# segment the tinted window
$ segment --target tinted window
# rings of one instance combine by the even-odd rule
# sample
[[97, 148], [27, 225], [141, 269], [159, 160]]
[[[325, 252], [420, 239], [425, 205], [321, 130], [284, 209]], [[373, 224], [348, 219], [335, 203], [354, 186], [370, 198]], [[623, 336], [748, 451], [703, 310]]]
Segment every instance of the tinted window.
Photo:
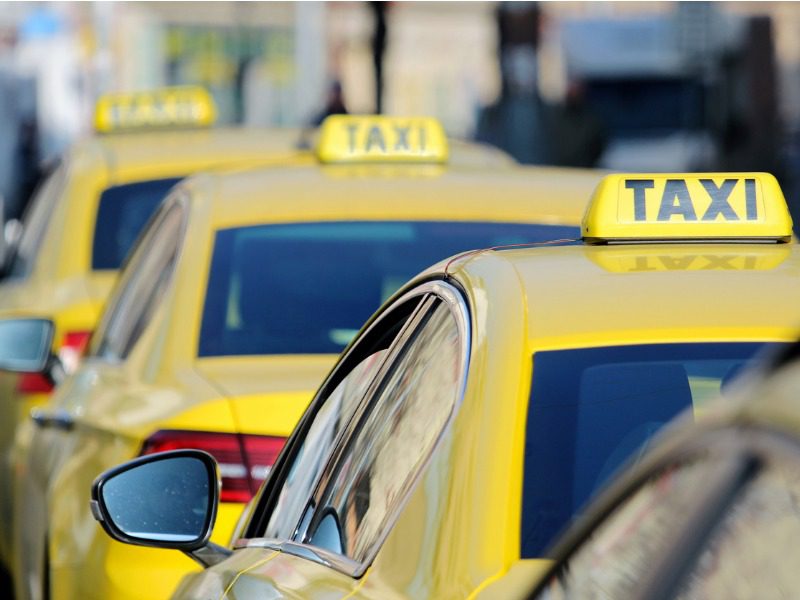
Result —
[[762, 345], [753, 343], [697, 343], [624, 346], [537, 352], [533, 358], [533, 374], [527, 421], [521, 541], [521, 553], [524, 558], [540, 557], [548, 544], [560, 530], [569, 523], [578, 510], [624, 461], [644, 452], [653, 435], [670, 419], [688, 406], [701, 411], [705, 401], [715, 396]]
[[380, 304], [410, 278], [437, 261], [464, 250], [508, 244], [579, 237], [577, 227], [492, 223], [414, 222], [329, 222], [248, 227], [220, 231], [216, 237], [199, 343], [199, 356], [301, 353], [339, 353]]
[[166, 194], [181, 179], [177, 178], [139, 182], [108, 188], [102, 193], [99, 203], [95, 228], [92, 255], [92, 268], [96, 270], [107, 269], [119, 269], [132, 246], [144, 226]]

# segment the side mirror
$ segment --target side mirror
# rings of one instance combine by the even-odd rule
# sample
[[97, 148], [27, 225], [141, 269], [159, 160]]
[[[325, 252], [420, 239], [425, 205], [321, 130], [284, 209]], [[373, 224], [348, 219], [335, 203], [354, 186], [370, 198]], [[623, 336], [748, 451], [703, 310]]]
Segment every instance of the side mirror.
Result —
[[177, 450], [143, 456], [118, 466], [100, 475], [93, 483], [90, 504], [93, 516], [98, 520], [108, 535], [118, 541], [130, 544], [181, 550], [205, 566], [209, 566], [227, 557], [231, 552], [209, 542], [219, 502], [219, 476], [217, 464], [209, 454], [198, 450]]
[[22, 373], [34, 373], [46, 371], [51, 357], [51, 348], [54, 331], [54, 326], [52, 322], [46, 319], [28, 318], [12, 318], [10, 319], [0, 319], [0, 369]]

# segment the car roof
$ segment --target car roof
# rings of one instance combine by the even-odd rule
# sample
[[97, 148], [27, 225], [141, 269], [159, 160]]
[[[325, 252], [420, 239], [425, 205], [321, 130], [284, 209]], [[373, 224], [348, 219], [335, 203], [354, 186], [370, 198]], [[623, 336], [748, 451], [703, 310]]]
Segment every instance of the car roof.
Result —
[[111, 182], [117, 184], [144, 179], [184, 175], [204, 169], [280, 162], [292, 159], [309, 161], [313, 158], [309, 150], [299, 150], [300, 130], [273, 128], [229, 128], [133, 132], [93, 136], [79, 143], [73, 152], [83, 156], [103, 156]]
[[[800, 246], [793, 244], [663, 244], [589, 245], [575, 244], [478, 252], [451, 265], [450, 271], [469, 287], [480, 287], [487, 303], [502, 305], [513, 295], [524, 297], [528, 340], [537, 348], [709, 340], [775, 341], [791, 339], [800, 323], [800, 276]], [[495, 286], [485, 286], [487, 272], [498, 272], [506, 269], [512, 276], [493, 279]], [[443, 263], [431, 271], [444, 269]]]
[[203, 190], [214, 190], [209, 199], [216, 228], [232, 227], [252, 222], [282, 222], [320, 220], [401, 220], [531, 222], [578, 226], [587, 200], [602, 174], [596, 171], [537, 168], [481, 169], [453, 166], [424, 165], [312, 165], [199, 175], [187, 181], [186, 186], [202, 196]]
[[[220, 128], [141, 131], [93, 136], [78, 143], [73, 151], [84, 156], [102, 156], [112, 184], [120, 184], [138, 180], [189, 174], [207, 169], [248, 168], [278, 164], [309, 164], [319, 166], [309, 141], [309, 131], [298, 128], [254, 128], [222, 127]], [[450, 138], [450, 165], [479, 168], [513, 168], [516, 164], [511, 156], [496, 148], [483, 144]]]

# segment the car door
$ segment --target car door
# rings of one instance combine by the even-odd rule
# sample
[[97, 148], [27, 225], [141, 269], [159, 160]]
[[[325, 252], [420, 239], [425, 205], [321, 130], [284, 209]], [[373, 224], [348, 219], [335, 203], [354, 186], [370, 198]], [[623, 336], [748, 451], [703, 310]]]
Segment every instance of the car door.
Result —
[[461, 401], [469, 354], [468, 313], [459, 293], [447, 284], [436, 282], [420, 286], [396, 302], [364, 331], [329, 377], [296, 430], [252, 510], [249, 522], [245, 525], [234, 558], [186, 583], [178, 597], [195, 597], [210, 588], [208, 582], [216, 578], [222, 584], [230, 583], [229, 594], [232, 599], [272, 594], [302, 597], [357, 593], [365, 573], [396, 520], [442, 434]]
[[[98, 427], [86, 410], [99, 389], [112, 390], [124, 384], [124, 361], [148, 324], [171, 280], [186, 224], [187, 210], [185, 199], [179, 193], [166, 201], [155, 215], [126, 264], [93, 338], [90, 351], [79, 371], [60, 386], [47, 406], [32, 413], [32, 421], [19, 436], [16, 452], [21, 474], [16, 486], [15, 520], [19, 525], [16, 536], [25, 583], [42, 582], [47, 556], [44, 541], [63, 534], [67, 545], [81, 544], [70, 529], [71, 523], [81, 519], [86, 507], [64, 502], [64, 511], [54, 513], [48, 494], [57, 489], [59, 497], [83, 498], [91, 482], [79, 481], [64, 471], [70, 460], [97, 461], [97, 474], [106, 467], [106, 461], [115, 461], [108, 449], [119, 444], [112, 434]], [[23, 597], [39, 597], [40, 591], [35, 583], [31, 583]]]
[[775, 431], [731, 429], [724, 432], [706, 433], [691, 451], [661, 462], [611, 502], [602, 502], [594, 514], [596, 521], [561, 546], [561, 562], [531, 597], [537, 600], [573, 597], [612, 598], [622, 600], [633, 598], [795, 598], [800, 585], [797, 563], [796, 541], [800, 532], [800, 445]]

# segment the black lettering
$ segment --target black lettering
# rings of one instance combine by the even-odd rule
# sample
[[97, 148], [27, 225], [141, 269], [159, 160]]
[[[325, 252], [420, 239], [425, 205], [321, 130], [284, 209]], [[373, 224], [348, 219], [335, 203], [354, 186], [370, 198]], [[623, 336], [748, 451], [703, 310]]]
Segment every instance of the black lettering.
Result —
[[724, 220], [733, 221], [739, 221], [738, 216], [728, 202], [728, 200], [738, 180], [734, 179], [726, 179], [719, 188], [716, 185], [711, 179], [701, 179], [701, 183], [710, 197], [712, 201], [702, 218], [703, 221], [714, 221], [718, 215], [722, 215]]
[[735, 256], [726, 256], [704, 255], [703, 257], [707, 262], [704, 268], [706, 270], [718, 269], [729, 270], [734, 270], [737, 268], [730, 262], [736, 258]]
[[394, 129], [397, 136], [396, 141], [394, 148], [395, 151], [401, 150], [405, 150], [409, 151], [410, 149], [408, 138], [410, 127], [405, 127], [395, 126]]
[[424, 126], [419, 126], [419, 146], [420, 152], [425, 152], [426, 148], [426, 131]]
[[658, 257], [666, 270], [688, 270], [697, 257], [695, 254], [678, 258], [669, 256], [664, 256]]
[[365, 151], [368, 152], [370, 151], [373, 145], [378, 146], [382, 152], [386, 152], [385, 142], [381, 131], [379, 127], [374, 126], [370, 128], [367, 138], [365, 146]]
[[757, 220], [758, 216], [757, 213], [756, 192], [755, 179], [746, 179], [745, 182], [746, 208], [746, 220]]
[[348, 133], [348, 138], [349, 152], [354, 153], [356, 149], [356, 136], [358, 125], [354, 124], [346, 125]]
[[657, 218], [658, 221], [669, 221], [673, 215], [682, 215], [685, 221], [696, 221], [697, 217], [687, 188], [684, 180], [676, 179], [669, 179], [666, 183]]
[[646, 190], [654, 187], [654, 180], [625, 180], [625, 189], [632, 189], [634, 192], [634, 219], [637, 221], [646, 221]]

